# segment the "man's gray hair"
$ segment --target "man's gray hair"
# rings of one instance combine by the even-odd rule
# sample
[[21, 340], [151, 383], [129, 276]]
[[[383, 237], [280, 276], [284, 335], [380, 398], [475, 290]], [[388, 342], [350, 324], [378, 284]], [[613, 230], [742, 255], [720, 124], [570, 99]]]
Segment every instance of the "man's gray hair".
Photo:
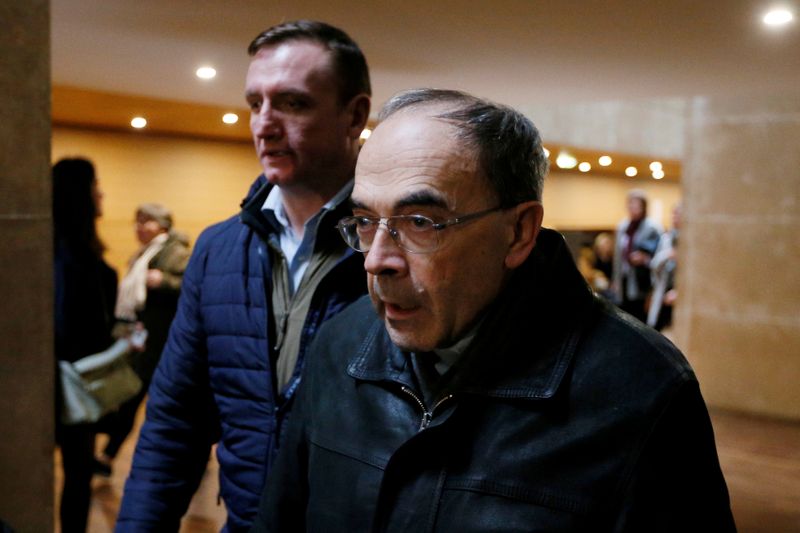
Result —
[[445, 111], [433, 117], [451, 123], [456, 129], [458, 137], [476, 154], [479, 164], [495, 191], [501, 206], [510, 207], [526, 201], [534, 200], [541, 201], [544, 178], [549, 167], [538, 130], [530, 120], [512, 108], [481, 99], [460, 91], [423, 88], [401, 92], [392, 97], [381, 109], [378, 117], [381, 122], [400, 110], [419, 106], [438, 105], [445, 107]]

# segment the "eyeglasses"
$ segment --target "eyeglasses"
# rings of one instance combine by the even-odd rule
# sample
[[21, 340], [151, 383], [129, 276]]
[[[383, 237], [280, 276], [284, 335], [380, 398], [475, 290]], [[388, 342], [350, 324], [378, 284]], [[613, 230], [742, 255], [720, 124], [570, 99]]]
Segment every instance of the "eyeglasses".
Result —
[[384, 225], [395, 243], [401, 248], [412, 253], [429, 253], [435, 251], [440, 245], [439, 232], [449, 227], [482, 217], [491, 213], [506, 209], [506, 207], [498, 206], [493, 208], [457, 217], [438, 223], [430, 218], [420, 215], [399, 215], [387, 217], [357, 216], [346, 217], [340, 220], [337, 227], [348, 246], [359, 252], [368, 252], [372, 245], [379, 226]]

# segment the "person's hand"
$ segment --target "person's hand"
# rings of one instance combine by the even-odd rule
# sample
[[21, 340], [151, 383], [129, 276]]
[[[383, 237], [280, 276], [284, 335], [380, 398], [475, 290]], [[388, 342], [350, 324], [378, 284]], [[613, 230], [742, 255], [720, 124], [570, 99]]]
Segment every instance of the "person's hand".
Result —
[[677, 299], [678, 294], [676, 289], [672, 289], [668, 291], [664, 294], [663, 303], [668, 306], [673, 306]]
[[148, 333], [142, 322], [136, 322], [132, 332], [128, 337], [128, 339], [132, 351], [141, 352], [145, 350]]
[[148, 269], [146, 277], [146, 286], [149, 288], [156, 288], [160, 287], [163, 281], [163, 272], [157, 269]]
[[651, 256], [644, 252], [638, 250], [630, 253], [629, 258], [629, 263], [634, 266], [645, 266], [650, 263]]

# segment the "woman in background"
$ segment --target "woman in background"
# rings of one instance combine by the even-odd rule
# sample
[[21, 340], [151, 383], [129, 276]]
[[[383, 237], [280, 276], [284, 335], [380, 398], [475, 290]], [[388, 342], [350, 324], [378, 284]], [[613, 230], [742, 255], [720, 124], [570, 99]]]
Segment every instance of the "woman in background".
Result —
[[94, 472], [104, 476], [111, 476], [113, 460], [133, 427], [137, 411], [146, 393], [166, 341], [169, 328], [176, 312], [182, 279], [190, 254], [187, 237], [172, 230], [173, 220], [171, 212], [161, 204], [145, 203], [138, 207], [135, 214], [135, 233], [141, 247], [130, 259], [128, 270], [120, 284], [115, 313], [118, 322], [114, 335], [123, 336], [130, 334], [132, 328], [143, 327], [148, 331], [148, 336], [144, 351], [133, 356], [130, 364], [144, 383], [139, 394], [121, 406], [118, 411], [109, 415], [100, 422], [101, 431], [108, 433], [110, 439], [94, 465]]
[[[117, 288], [117, 274], [103, 260], [104, 246], [97, 235], [96, 220], [102, 213], [102, 196], [92, 163], [83, 157], [59, 160], [52, 168], [54, 241], [54, 281], [55, 355], [57, 359], [73, 362], [85, 356], [105, 350], [112, 344], [112, 331]], [[87, 524], [91, 493], [92, 466], [94, 454], [95, 426], [91, 424], [61, 424], [61, 390], [56, 393], [56, 440], [61, 449], [64, 481], [60, 505], [61, 529], [63, 533], [84, 532]], [[60, 388], [60, 378], [55, 381]]]

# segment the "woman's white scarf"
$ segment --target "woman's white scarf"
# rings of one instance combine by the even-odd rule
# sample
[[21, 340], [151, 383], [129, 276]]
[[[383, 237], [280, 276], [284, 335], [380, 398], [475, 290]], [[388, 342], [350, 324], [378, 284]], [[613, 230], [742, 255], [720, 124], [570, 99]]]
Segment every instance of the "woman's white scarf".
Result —
[[125, 320], [136, 321], [136, 312], [144, 308], [147, 294], [146, 279], [149, 264], [152, 259], [163, 247], [168, 237], [168, 233], [161, 233], [140, 249], [130, 262], [128, 271], [120, 282], [115, 310], [116, 318]]

